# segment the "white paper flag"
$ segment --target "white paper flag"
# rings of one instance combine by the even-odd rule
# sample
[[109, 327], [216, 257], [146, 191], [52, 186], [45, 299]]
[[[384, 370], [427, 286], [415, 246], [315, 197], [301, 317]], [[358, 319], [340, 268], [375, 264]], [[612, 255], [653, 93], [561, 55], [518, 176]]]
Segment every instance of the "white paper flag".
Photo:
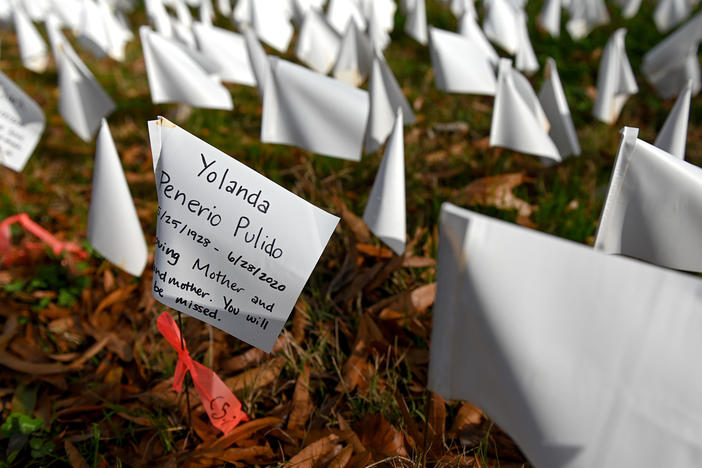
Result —
[[702, 169], [647, 143], [637, 139], [638, 129], [625, 127], [611, 180], [608, 194], [600, 220], [594, 248], [609, 253], [618, 253], [642, 259], [658, 265], [681, 270], [702, 272], [702, 251], [697, 247], [702, 233]]
[[475, 17], [468, 13], [464, 13], [459, 22], [458, 30], [459, 34], [467, 38], [482, 51], [491, 64], [496, 65], [499, 60], [499, 56], [484, 34]]
[[339, 47], [341, 42], [341, 38], [329, 24], [321, 13], [315, 9], [309, 9], [301, 26], [296, 46], [295, 53], [296, 57], [303, 63], [312, 69], [323, 74], [327, 74], [332, 68], [339, 52]]
[[18, 44], [21, 60], [24, 67], [37, 73], [43, 73], [48, 63], [49, 53], [45, 42], [27, 15], [21, 7], [17, 5], [14, 9], [14, 26]]
[[290, 21], [291, 12], [286, 10], [285, 0], [257, 0], [251, 2], [251, 12], [252, 26], [261, 40], [278, 51], [282, 53], [286, 52], [293, 35], [294, 29]]
[[374, 57], [369, 86], [370, 108], [366, 133], [366, 142], [365, 146], [367, 154], [379, 149], [391, 133], [396, 120], [396, 115], [398, 107], [402, 112], [404, 125], [415, 123], [415, 116], [396, 79], [382, 55], [378, 51]]
[[241, 29], [244, 24], [252, 25], [253, 20], [252, 17], [252, 6], [253, 0], [237, 0], [233, 12], [232, 17], [234, 24]]
[[358, 3], [353, 0], [330, 0], [327, 9], [326, 18], [329, 24], [336, 30], [339, 35], [342, 35], [346, 29], [347, 23], [352, 20], [356, 22], [359, 29], [364, 30], [366, 29], [366, 21], [360, 8]]
[[702, 453], [702, 403], [699, 397], [702, 375], [698, 362], [702, 347], [702, 281], [698, 278], [669, 271], [626, 258], [606, 256], [587, 247], [445, 204], [441, 211], [437, 279], [438, 287], [434, 309], [427, 388], [450, 400], [467, 400], [478, 406], [514, 439], [533, 466], [568, 468], [659, 468], [687, 468], [697, 465]]
[[213, 147], [164, 119], [149, 123], [150, 138], [158, 143], [151, 151], [159, 154], [156, 170], [156, 182], [159, 204], [153, 290], [154, 297], [161, 303], [199, 319], [267, 352], [271, 350], [295, 303], [338, 222], [338, 218], [319, 209]]
[[78, 29], [81, 16], [81, 12], [83, 5], [83, 0], [51, 0], [51, 8], [45, 20], [46, 22], [50, 16], [55, 16], [58, 18], [60, 26], [76, 30]]
[[352, 21], [347, 24], [347, 29], [341, 41], [333, 70], [333, 76], [337, 79], [353, 86], [360, 86], [369, 74], [373, 58], [373, 47], [369, 38], [359, 31], [355, 23]]
[[397, 7], [394, 0], [361, 0], [362, 11], [365, 17], [369, 22], [371, 18], [374, 18], [380, 28], [389, 33], [394, 29], [394, 20]]
[[231, 15], [232, 13], [232, 9], [231, 5], [230, 0], [217, 0], [216, 4], [219, 11], [221, 15], [227, 17]]
[[457, 18], [461, 18], [465, 15], [469, 15], [475, 19], [478, 17], [474, 2], [474, 0], [450, 0], [450, 10]]
[[550, 124], [550, 128], [549, 135], [555, 144], [562, 158], [572, 155], [580, 155], [581, 151], [576, 131], [562, 85], [559, 76], [555, 60], [549, 57], [545, 69], [545, 80], [539, 92], [539, 100]]
[[237, 33], [195, 21], [192, 29], [200, 52], [215, 63], [218, 68], [217, 75], [224, 81], [250, 86], [255, 86], [256, 82], [249, 59], [244, 37]]
[[571, 18], [566, 24], [566, 28], [573, 39], [577, 40], [586, 37], [594, 28], [608, 23], [610, 19], [604, 0], [576, 0], [571, 1], [569, 10]]
[[686, 19], [690, 14], [693, 6], [691, 0], [659, 0], [658, 4], [653, 15], [654, 21], [657, 27], [660, 32], [666, 32], [668, 31]]
[[649, 82], [653, 85], [661, 96], [666, 99], [673, 97], [684, 87], [688, 80], [692, 80], [692, 91], [695, 96], [702, 87], [700, 64], [697, 53], [702, 36], [702, 13], [698, 13], [648, 52], [644, 56], [642, 67], [644, 74]]
[[413, 9], [408, 13], [405, 25], [405, 32], [411, 37], [421, 44], [426, 45], [428, 40], [427, 31], [426, 5], [424, 0], [415, 0]]
[[527, 24], [527, 17], [525, 11], [520, 11], [517, 16], [516, 25], [519, 36], [519, 45], [515, 57], [515, 68], [528, 74], [532, 74], [539, 70], [539, 64], [532, 46], [529, 36]]
[[386, 29], [384, 29], [380, 22], [376, 17], [374, 9], [371, 9], [371, 15], [368, 20], [367, 29], [367, 34], [374, 48], [381, 51], [385, 50], [391, 41], [390, 35]]
[[403, 120], [402, 109], [398, 108], [394, 126], [365, 208], [363, 218], [369, 229], [398, 255], [403, 255], [406, 245], [406, 219], [404, 151]]
[[0, 164], [5, 166], [17, 172], [21, 172], [36, 146], [45, 128], [45, 117], [41, 108], [21, 89], [7, 77], [4, 73], [0, 72]]
[[244, 28], [244, 38], [250, 65], [256, 81], [256, 84], [260, 98], [263, 100], [265, 85], [270, 68], [268, 58], [262, 46], [255, 35], [254, 31], [249, 27], [245, 25]]
[[172, 37], [174, 33], [170, 17], [167, 12], [163, 3], [163, 0], [145, 0], [145, 5], [147, 14], [156, 31], [163, 36], [167, 38]]
[[60, 114], [69, 127], [84, 141], [90, 141], [100, 125], [101, 121], [115, 109], [115, 104], [111, 98], [100, 85], [92, 73], [84, 64], [60, 30], [58, 21], [55, 16], [50, 15], [46, 23], [58, 71], [59, 99], [58, 106]]
[[179, 102], [195, 107], [218, 109], [232, 109], [233, 105], [230, 93], [221, 83], [218, 78], [207, 73], [200, 63], [196, 62], [183, 46], [153, 31], [147, 26], [141, 26], [139, 30], [143, 49], [152, 101], [154, 104]]
[[606, 44], [600, 60], [597, 83], [597, 96], [593, 106], [593, 115], [603, 122], [610, 124], [615, 123], [624, 105], [630, 96], [638, 92], [638, 87], [625, 50], [625, 41], [626, 29], [620, 28], [614, 32]]
[[33, 21], [39, 22], [44, 21], [49, 13], [51, 8], [51, 4], [49, 0], [20, 0], [15, 2], [19, 6], [24, 9], [31, 19]]
[[88, 217], [88, 229], [87, 238], [95, 249], [110, 262], [132, 275], [140, 276], [145, 268], [148, 252], [143, 233], [122, 166], [107, 123], [103, 120], [96, 142], [96, 150], [93, 174], [91, 202]]
[[561, 22], [561, 0], [545, 0], [543, 7], [537, 19], [539, 25], [553, 37], [557, 38], [560, 36]]
[[512, 150], [544, 157], [560, 162], [562, 159], [558, 150], [548, 134], [549, 128], [549, 123], [536, 95], [527, 79], [520, 73], [512, 68], [510, 60], [502, 58], [499, 65], [498, 81], [490, 132], [490, 147], [496, 146], [508, 148]]
[[214, 20], [215, 12], [211, 0], [200, 0], [199, 16], [200, 22], [207, 25], [212, 25], [212, 21]]
[[516, 54], [520, 43], [520, 32], [517, 25], [517, 16], [520, 10], [507, 0], [490, 0], [485, 5], [487, 9], [483, 23], [483, 29], [487, 37], [508, 53], [512, 55]]
[[671, 110], [655, 141], [655, 146], [681, 159], [685, 159], [685, 151], [687, 139], [688, 123], [689, 119], [690, 103], [692, 95], [692, 83], [690, 80], [683, 90], [679, 95], [674, 106]]
[[639, 10], [641, 4], [641, 0], [616, 0], [616, 3], [621, 7], [622, 11], [622, 16], [627, 19], [633, 18]]
[[360, 160], [369, 108], [368, 93], [347, 84], [312, 71], [287, 61], [271, 57], [264, 96], [261, 135], [261, 142], [293, 145], [323, 155], [358, 161]]
[[429, 44], [431, 61], [434, 69], [436, 85], [439, 90], [456, 93], [495, 95], [496, 83], [494, 71], [490, 63], [490, 59], [475, 42], [459, 34], [435, 28], [429, 26]]

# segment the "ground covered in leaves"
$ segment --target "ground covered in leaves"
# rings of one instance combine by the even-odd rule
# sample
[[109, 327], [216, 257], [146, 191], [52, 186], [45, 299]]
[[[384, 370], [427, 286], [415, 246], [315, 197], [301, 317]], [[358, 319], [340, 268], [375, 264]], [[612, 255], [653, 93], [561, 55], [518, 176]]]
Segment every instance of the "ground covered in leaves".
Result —
[[[57, 111], [57, 76], [54, 66], [41, 76], [21, 68], [14, 34], [1, 30], [2, 54], [0, 68], [42, 106], [47, 116], [47, 131], [22, 175], [0, 167], [0, 219], [23, 212], [64, 240], [75, 241], [92, 253], [87, 261], [68, 255], [58, 258], [31, 245], [32, 237], [21, 229], [12, 229], [16, 261], [0, 270], [0, 460], [0, 466], [148, 466], [291, 465], [301, 467], [417, 466], [522, 466], [527, 463], [515, 444], [477, 408], [466, 402], [448, 402], [425, 390], [432, 308], [436, 291], [437, 221], [441, 203], [447, 201], [583, 243], [592, 242], [619, 139], [617, 132], [622, 125], [641, 127], [640, 137], [652, 142], [673, 102], [662, 102], [641, 78], [641, 92], [629, 101], [616, 127], [608, 127], [590, 118], [599, 55], [609, 35], [619, 26], [628, 26], [627, 47], [633, 67], [638, 73], [643, 53], [661, 39], [651, 20], [652, 4], [646, 3], [637, 17], [626, 23], [612, 7], [613, 22], [580, 41], [550, 39], [530, 25], [532, 40], [542, 65], [549, 54], [557, 60], [584, 153], [556, 167], [544, 167], [537, 158], [488, 147], [492, 98], [442, 94], [435, 89], [428, 51], [402, 33], [404, 17], [398, 12], [393, 41], [385, 55], [417, 114], [418, 122], [405, 130], [408, 227], [409, 246], [404, 257], [395, 256], [375, 239], [360, 220], [382, 153], [367, 155], [357, 164], [259, 142], [261, 106], [255, 89], [230, 85], [236, 107], [233, 112], [182, 109], [175, 106], [152, 106], [139, 41], [131, 42], [125, 64], [93, 58], [76, 43], [75, 48], [119, 106], [109, 121], [149, 244], [154, 245], [157, 205], [145, 122], [161, 114], [311, 202], [343, 218], [272, 353], [264, 353], [194, 319], [185, 318], [185, 338], [193, 356], [216, 371], [241, 400], [251, 420], [223, 437], [210, 424], [192, 389], [190, 423], [185, 398], [171, 390], [176, 354], [156, 330], [156, 318], [165, 308], [152, 299], [150, 263], [142, 278], [132, 278], [99, 257], [85, 241], [94, 147], [79, 140], [64, 124]], [[701, 107], [693, 100], [687, 159], [696, 164], [702, 163]], [[455, 31], [457, 23], [447, 8], [428, 0], [429, 24]], [[145, 23], [144, 11], [137, 11], [131, 19], [135, 25]], [[528, 6], [532, 19], [543, 3], [533, 0]], [[538, 74], [531, 78], [537, 89], [543, 78]]]

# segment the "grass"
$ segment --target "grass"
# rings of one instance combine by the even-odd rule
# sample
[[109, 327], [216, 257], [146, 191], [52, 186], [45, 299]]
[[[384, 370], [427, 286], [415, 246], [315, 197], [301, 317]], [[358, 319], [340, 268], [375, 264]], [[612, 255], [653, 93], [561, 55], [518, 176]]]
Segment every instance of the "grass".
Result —
[[[34, 458], [26, 445], [16, 464], [52, 466], [68, 463], [63, 441], [71, 440], [89, 466], [131, 466], [140, 462], [194, 464], [188, 457], [208, 435], [200, 407], [194, 432], [187, 431], [183, 400], [170, 391], [166, 381], [173, 373], [176, 356], [156, 331], [155, 317], [166, 308], [149, 301], [150, 273], [135, 281], [93, 253], [81, 270], [66, 259], [48, 257], [0, 273], [0, 316], [6, 329], [16, 317], [20, 325], [6, 349], [28, 360], [49, 361], [48, 356], [84, 352], [100, 338], [93, 330], [113, 330], [119, 338], [92, 357], [80, 370], [48, 379], [8, 370], [0, 371], [0, 397], [3, 421], [13, 412], [12, 398], [19, 382], [36, 384], [40, 396], [28, 413], [42, 418], [47, 429], [38, 433]], [[462, 447], [455, 436], [447, 436], [441, 452], [424, 453], [410, 442], [410, 424], [423, 428], [431, 416], [426, 413], [426, 377], [431, 313], [417, 315], [418, 328], [368, 312], [376, 304], [435, 281], [435, 268], [395, 268], [378, 285], [358, 289], [349, 299], [340, 297], [375, 269], [389, 263], [354, 251], [358, 241], [345, 223], [341, 224], [302, 294], [302, 310], [294, 313], [286, 326], [287, 336], [298, 330], [301, 334], [272, 355], [233, 370], [232, 359], [250, 351], [250, 347], [216, 330], [211, 341], [202, 323], [188, 318], [184, 332], [193, 356], [208, 363], [211, 349], [215, 369], [226, 380], [282, 355], [285, 365], [265, 386], [246, 388], [238, 394], [251, 418], [280, 417], [285, 421], [267, 431], [258, 431], [235, 447], [269, 446], [274, 456], [251, 458], [258, 463], [280, 465], [312, 442], [339, 428], [340, 414], [359, 432], [369, 417], [379, 415], [399, 431], [410, 460], [452, 465], [441, 457], [477, 457], [481, 466], [505, 462], [509, 449], [489, 421], [475, 427], [477, 444]], [[628, 57], [638, 75], [643, 54], [664, 37], [652, 26], [652, 3], [645, 2], [633, 20], [624, 21], [614, 6], [611, 24], [596, 29], [583, 41], [550, 38], [529, 22], [531, 37], [541, 65], [548, 56], [556, 59], [584, 154], [554, 167], [544, 167], [536, 158], [486, 146], [493, 99], [442, 93], [435, 89], [428, 51], [403, 33], [404, 15], [398, 12], [392, 43], [384, 54], [419, 119], [405, 130], [407, 230], [415, 257], [435, 257], [438, 241], [437, 228], [440, 206], [445, 200], [462, 204], [457, 192], [480, 177], [517, 172], [531, 180], [515, 189], [515, 194], [535, 207], [530, 219], [536, 229], [582, 243], [592, 243], [623, 125], [641, 127], [641, 137], [652, 142], [673, 103], [660, 100], [639, 75], [640, 93], [630, 99], [615, 127], [594, 121], [588, 89], [595, 86], [600, 53], [612, 31], [626, 24]], [[14, 34], [0, 30], [3, 53], [1, 69], [40, 104], [47, 115], [47, 129], [23, 174], [0, 168], [0, 219], [22, 211], [64, 239], [81, 240], [85, 238], [94, 146], [77, 138], [58, 116], [55, 68], [38, 75], [21, 68]], [[261, 106], [256, 89], [228, 84], [236, 108], [232, 112], [195, 109], [178, 125], [321, 208], [339, 214], [333, 197], [339, 197], [356, 216], [363, 211], [382, 153], [365, 155], [359, 164], [316, 155], [294, 148], [259, 142]], [[156, 196], [152, 182], [142, 175], [151, 171], [146, 122], [160, 115], [173, 118], [177, 105], [152, 105], [138, 39], [129, 44], [125, 64], [93, 58], [76, 43], [75, 48], [119, 107], [108, 119], [126, 173], [135, 177], [130, 186], [149, 244], [154, 245]], [[361, 320], [370, 316], [383, 338], [366, 344], [361, 353], [366, 370], [364, 388], [337, 390], [356, 347]], [[292, 399], [304, 364], [310, 367], [309, 397], [312, 405], [301, 438], [282, 434], [288, 414], [298, 403]], [[702, 165], [702, 140], [696, 123], [702, 118], [702, 102], [692, 101], [687, 160]], [[445, 7], [428, 0], [429, 24], [455, 31], [458, 22]], [[134, 284], [139, 287], [125, 299], [97, 315], [94, 309], [109, 293]], [[376, 462], [387, 456], [372, 440], [393, 441], [394, 432], [364, 435]], [[59, 319], [73, 319], [76, 343], [51, 330]], [[518, 213], [490, 206], [469, 207], [514, 222]], [[435, 123], [466, 122], [468, 130], [451, 133], [436, 131]], [[447, 402], [447, 429], [455, 420], [459, 402]], [[345, 267], [349, 276], [339, 291], [328, 291]], [[528, 3], [529, 18], [535, 18], [543, 2]], [[144, 10], [137, 10], [131, 18], [133, 24], [145, 24]], [[407, 402], [409, 421], [401, 411], [396, 394]], [[79, 416], [61, 412], [70, 407], [86, 407]], [[0, 439], [0, 449], [7, 451], [11, 438]], [[537, 90], [543, 78], [538, 73], [531, 80]], [[133, 352], [133, 359], [122, 359], [125, 347]], [[15, 241], [22, 240], [21, 230], [14, 230]]]

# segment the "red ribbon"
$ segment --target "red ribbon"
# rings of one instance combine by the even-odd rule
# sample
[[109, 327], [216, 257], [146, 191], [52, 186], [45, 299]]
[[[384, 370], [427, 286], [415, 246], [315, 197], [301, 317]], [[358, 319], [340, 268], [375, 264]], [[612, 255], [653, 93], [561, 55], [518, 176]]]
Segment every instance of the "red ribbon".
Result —
[[57, 256], [63, 252], [70, 252], [85, 260], [89, 257], [88, 253], [81, 249], [76, 244], [69, 242], [62, 242], [38, 224], [32, 221], [26, 213], [22, 213], [17, 215], [11, 216], [0, 222], [0, 259], [4, 265], [10, 264], [27, 257], [29, 252], [40, 248], [40, 244], [26, 242], [24, 245], [24, 251], [11, 256], [8, 255], [11, 243], [11, 239], [10, 226], [15, 223], [19, 223], [28, 231], [36, 236], [50, 247], [55, 255]]
[[181, 331], [169, 313], [164, 311], [158, 318], [157, 325], [160, 332], [178, 353], [178, 359], [174, 375], [173, 390], [181, 392], [186, 372], [190, 372], [195, 388], [212, 424], [226, 434], [233, 429], [241, 422], [249, 420], [248, 416], [243, 412], [241, 403], [221, 379], [210, 369], [192, 359], [183, 340], [181, 345]]

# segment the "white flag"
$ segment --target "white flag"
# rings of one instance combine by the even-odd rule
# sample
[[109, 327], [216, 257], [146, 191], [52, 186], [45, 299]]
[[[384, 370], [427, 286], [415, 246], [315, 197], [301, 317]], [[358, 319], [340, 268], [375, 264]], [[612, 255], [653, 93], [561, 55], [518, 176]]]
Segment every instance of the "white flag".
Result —
[[689, 16], [693, 7], [691, 0], [659, 0], [653, 15], [654, 21], [657, 27], [660, 32], [666, 32], [682, 22]]
[[49, 53], [45, 42], [23, 9], [17, 4], [14, 9], [14, 26], [21, 59], [23, 66], [28, 69], [37, 73], [43, 73], [48, 63]]
[[315, 9], [309, 9], [301, 26], [295, 50], [295, 54], [300, 61], [312, 69], [323, 74], [327, 74], [332, 68], [339, 52], [339, 47], [341, 42], [341, 38], [329, 24], [321, 13]]
[[490, 0], [486, 5], [487, 10], [483, 22], [483, 29], [487, 37], [508, 53], [512, 55], [516, 54], [519, 47], [520, 39], [520, 32], [517, 24], [519, 9], [512, 4], [509, 0]]
[[394, 75], [380, 52], [375, 53], [369, 84], [370, 108], [366, 133], [366, 142], [365, 147], [367, 153], [375, 152], [385, 141], [392, 131], [396, 118], [397, 109], [402, 110], [404, 124], [411, 124], [415, 122], [415, 116]]
[[616, 0], [616, 3], [621, 7], [622, 11], [622, 16], [627, 19], [633, 18], [639, 10], [641, 4], [641, 0]]
[[96, 142], [96, 151], [93, 173], [91, 202], [88, 217], [88, 229], [87, 238], [95, 249], [110, 262], [132, 275], [140, 277], [146, 265], [148, 253], [146, 242], [117, 151], [107, 123], [103, 118]]
[[598, 119], [608, 124], [612, 124], [616, 122], [624, 105], [630, 96], [638, 92], [638, 86], [626, 53], [624, 40], [627, 29], [621, 28], [614, 32], [606, 44], [600, 61], [597, 82], [597, 95], [593, 107], [593, 115]]
[[90, 141], [100, 125], [101, 121], [115, 109], [115, 103], [100, 85], [92, 73], [84, 64], [60, 30], [58, 21], [55, 16], [50, 16], [46, 24], [58, 70], [59, 100], [58, 104], [59, 112], [69, 127], [84, 141]]
[[229, 156], [164, 119], [149, 122], [150, 139], [156, 144], [151, 151], [157, 155], [156, 184], [159, 204], [156, 248], [154, 262], [153, 295], [159, 302], [212, 325], [242, 340], [267, 352], [271, 350], [339, 220], [283, 188]]
[[702, 229], [702, 169], [647, 143], [637, 139], [638, 129], [625, 127], [610, 184], [608, 195], [601, 215], [594, 248], [607, 253], [618, 253], [642, 259], [658, 265], [681, 270], [702, 272], [702, 252], [698, 247]]
[[7, 77], [4, 73], [0, 72], [0, 164], [5, 166], [17, 172], [21, 172], [35, 148], [45, 128], [45, 117], [43, 111], [36, 102]]
[[699, 397], [702, 380], [699, 357], [702, 352], [702, 282], [699, 278], [669, 271], [626, 258], [603, 255], [587, 247], [445, 204], [441, 211], [437, 279], [438, 287], [434, 309], [427, 388], [450, 400], [467, 400], [478, 406], [512, 437], [534, 467], [599, 468], [687, 468], [698, 465], [702, 450], [702, 403]]
[[256, 84], [260, 98], [263, 100], [265, 83], [266, 83], [270, 67], [268, 58], [262, 46], [255, 35], [254, 31], [249, 27], [245, 25], [244, 28], [244, 38], [250, 65], [256, 81]]
[[330, 0], [327, 9], [326, 18], [329, 24], [336, 30], [339, 35], [342, 35], [346, 29], [346, 26], [349, 21], [355, 21], [360, 30], [366, 30], [366, 21], [358, 3], [354, 0]]
[[555, 144], [562, 158], [572, 155], [580, 155], [581, 151], [576, 131], [562, 85], [559, 76], [555, 60], [549, 57], [545, 69], [545, 80], [539, 92], [539, 100], [543, 108], [550, 125], [549, 135]]
[[286, 7], [285, 0], [256, 0], [251, 2], [251, 14], [252, 26], [261, 40], [279, 52], [283, 53], [287, 51], [290, 42], [294, 33], [294, 29], [290, 21], [291, 11], [287, 11]]
[[543, 7], [537, 19], [539, 25], [553, 37], [557, 39], [560, 35], [561, 23], [561, 0], [545, 0]]
[[689, 119], [690, 103], [692, 95], [692, 83], [690, 80], [678, 97], [655, 141], [655, 146], [681, 159], [685, 159], [685, 151], [687, 140], [688, 123]]
[[229, 92], [214, 75], [208, 74], [201, 64], [194, 60], [190, 52], [186, 51], [185, 47], [153, 31], [147, 26], [141, 26], [139, 30], [145, 59], [147, 75], [153, 103], [181, 103], [196, 107], [218, 109], [233, 109], [232, 97]]
[[429, 32], [429, 44], [431, 61], [434, 69], [436, 85], [438, 89], [446, 92], [487, 95], [494, 95], [496, 87], [495, 73], [490, 63], [490, 57], [486, 55], [477, 43], [461, 35], [452, 32], [430, 27]]
[[406, 241], [406, 222], [404, 148], [402, 109], [398, 108], [394, 126], [365, 208], [363, 218], [370, 230], [398, 255], [402, 255], [405, 251]]
[[515, 68], [528, 74], [532, 74], [539, 70], [539, 64], [532, 46], [529, 36], [527, 24], [527, 18], [526, 13], [521, 9], [516, 20], [516, 26], [518, 30], [519, 38], [519, 45], [514, 59]]
[[585, 37], [595, 28], [608, 23], [610, 19], [604, 0], [573, 0], [570, 4], [569, 11], [571, 17], [567, 23], [566, 28], [573, 39], [578, 40]]
[[428, 40], [427, 31], [426, 5], [424, 0], [415, 0], [413, 9], [408, 13], [405, 25], [405, 32], [411, 37], [421, 44], [426, 45]]
[[194, 21], [192, 29], [200, 52], [215, 63], [218, 67], [217, 74], [222, 81], [235, 83], [250, 86], [255, 86], [256, 82], [249, 58], [244, 37], [237, 33], [213, 26]]
[[492, 45], [490, 43], [477, 22], [476, 17], [475, 17], [468, 13], [464, 13], [459, 20], [458, 33], [469, 40], [482, 51], [491, 64], [496, 65], [499, 60], [499, 56]]
[[369, 108], [369, 100], [367, 92], [287, 61], [270, 57], [270, 69], [264, 89], [261, 142], [293, 145], [323, 155], [356, 161], [360, 160]]
[[347, 29], [341, 41], [333, 70], [333, 76], [337, 79], [353, 86], [360, 86], [368, 76], [373, 58], [373, 47], [369, 38], [361, 32], [353, 21], [347, 23]]
[[490, 132], [490, 147], [496, 146], [508, 148], [512, 150], [544, 157], [560, 162], [562, 159], [556, 146], [549, 136], [549, 122], [541, 105], [528, 80], [520, 73], [512, 68], [511, 60], [502, 58], [499, 65], [498, 81]]
[[648, 52], [644, 56], [642, 67], [644, 75], [662, 97], [666, 99], [673, 97], [684, 87], [688, 80], [692, 80], [692, 95], [698, 94], [702, 86], [700, 65], [698, 55], [699, 44], [702, 39], [702, 13], [698, 13]]

